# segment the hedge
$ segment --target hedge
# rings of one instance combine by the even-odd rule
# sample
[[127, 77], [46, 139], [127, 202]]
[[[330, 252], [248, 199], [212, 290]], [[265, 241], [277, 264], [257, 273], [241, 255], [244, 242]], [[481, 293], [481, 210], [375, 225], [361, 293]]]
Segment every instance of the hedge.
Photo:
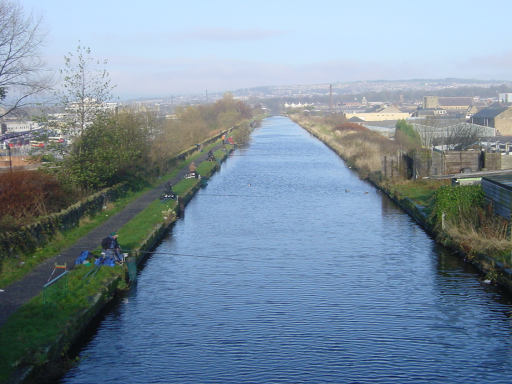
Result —
[[[43, 217], [38, 221], [30, 225], [21, 228], [15, 231], [2, 233], [0, 235], [0, 263], [6, 258], [15, 256], [21, 253], [30, 253], [35, 251], [39, 247], [46, 245], [58, 232], [67, 230], [78, 226], [81, 219], [86, 216], [100, 212], [107, 201], [114, 201], [125, 194], [129, 187], [128, 183], [120, 183], [120, 184], [104, 189], [73, 205], [60, 212]], [[174, 165], [177, 161], [185, 159], [197, 150], [198, 146], [192, 146], [169, 160], [168, 166]], [[214, 142], [220, 138], [223, 134], [227, 134], [231, 129], [215, 134], [201, 143], [204, 146]]]
[[39, 247], [46, 245], [59, 231], [64, 231], [78, 226], [82, 217], [100, 212], [108, 201], [114, 201], [125, 194], [128, 189], [127, 183], [120, 183], [120, 184], [104, 189], [73, 205], [57, 213], [43, 217], [35, 223], [25, 226], [15, 231], [2, 233], [0, 235], [0, 262], [5, 258], [14, 256], [20, 253], [29, 253], [34, 251]]

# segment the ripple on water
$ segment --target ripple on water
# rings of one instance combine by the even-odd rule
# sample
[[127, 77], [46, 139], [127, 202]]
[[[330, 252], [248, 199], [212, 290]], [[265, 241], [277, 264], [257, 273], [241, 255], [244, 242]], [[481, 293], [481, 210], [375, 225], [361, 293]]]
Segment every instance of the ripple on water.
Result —
[[185, 218], [181, 220], [147, 263], [137, 285], [128, 298], [107, 315], [93, 339], [81, 352], [82, 361], [61, 380], [66, 383], [297, 383], [301, 382], [366, 383], [425, 383], [512, 382], [510, 323], [505, 313], [512, 309], [492, 287], [483, 287], [473, 273], [467, 271], [459, 261], [441, 252], [416, 224], [368, 185], [359, 179], [327, 148], [285, 118], [270, 118], [255, 133], [250, 147], [228, 162], [188, 206]]

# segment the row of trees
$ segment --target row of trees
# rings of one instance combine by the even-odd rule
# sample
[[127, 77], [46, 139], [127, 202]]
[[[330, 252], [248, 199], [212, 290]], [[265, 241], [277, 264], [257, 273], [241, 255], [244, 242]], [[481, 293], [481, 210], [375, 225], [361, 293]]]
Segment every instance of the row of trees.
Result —
[[126, 180], [141, 180], [165, 172], [170, 159], [186, 148], [202, 141], [220, 131], [240, 124], [252, 116], [251, 108], [242, 102], [235, 100], [228, 94], [214, 104], [179, 108], [173, 120], [159, 119], [151, 113], [137, 113], [125, 111], [109, 115], [99, 115], [90, 126], [86, 127], [81, 134], [74, 142], [69, 153], [65, 157], [57, 171], [61, 178], [67, 180], [88, 193]]
[[54, 157], [45, 168], [38, 171], [26, 171], [0, 174], [0, 230], [10, 230], [19, 225], [27, 224], [36, 217], [60, 210], [80, 198], [120, 182], [129, 182], [133, 187], [145, 183], [150, 178], [166, 172], [171, 164], [169, 160], [185, 149], [233, 126], [243, 125], [242, 134], [248, 133], [251, 110], [246, 104], [235, 100], [227, 94], [224, 98], [210, 105], [182, 108], [177, 112], [175, 120], [158, 119], [154, 114], [125, 111], [109, 114], [99, 114], [91, 124], [86, 126], [83, 131], [64, 152], [63, 158]]
[[232, 127], [239, 124], [244, 120], [249, 120], [252, 116], [252, 111], [250, 107], [241, 101], [235, 100], [230, 93], [226, 93], [222, 99], [212, 104], [177, 108], [174, 119], [162, 121], [156, 130], [153, 149], [151, 155], [152, 162], [159, 168], [165, 167], [166, 161], [168, 157], [176, 154], [185, 148], [190, 146], [203, 140], [210, 135]]
[[[48, 166], [39, 172], [26, 172], [0, 175], [0, 215], [5, 220], [0, 229], [28, 223], [31, 218], [58, 210], [71, 202], [100, 189], [124, 181], [140, 182], [167, 171], [170, 159], [186, 148], [202, 141], [215, 133], [241, 123], [252, 116], [251, 108], [228, 94], [222, 99], [211, 105], [178, 108], [173, 120], [162, 119], [150, 113], [137, 113], [129, 110], [115, 111], [105, 109], [105, 102], [111, 100], [114, 87], [107, 71], [103, 68], [107, 62], [95, 60], [89, 48], [79, 45], [76, 51], [65, 56], [60, 83], [55, 88], [46, 74], [39, 56], [39, 48], [44, 36], [40, 32], [41, 22], [30, 15], [26, 16], [18, 3], [5, 0], [0, 0], [0, 104], [3, 108], [2, 117], [18, 108], [37, 92], [52, 89], [66, 109], [68, 118], [65, 123], [59, 122], [55, 125], [44, 119], [49, 129], [59, 130], [73, 139], [70, 146], [56, 145], [44, 155]], [[43, 188], [34, 188], [40, 184]]]

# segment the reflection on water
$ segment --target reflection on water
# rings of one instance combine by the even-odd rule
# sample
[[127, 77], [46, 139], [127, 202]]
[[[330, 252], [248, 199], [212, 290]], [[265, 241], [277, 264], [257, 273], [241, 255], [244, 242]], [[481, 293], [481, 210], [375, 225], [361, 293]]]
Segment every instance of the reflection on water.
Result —
[[512, 373], [509, 311], [510, 303], [491, 287], [482, 285], [475, 273], [457, 259], [441, 251], [419, 227], [388, 200], [344, 166], [343, 162], [322, 144], [285, 118], [270, 118], [254, 134], [251, 146], [230, 159], [221, 170], [188, 206], [186, 217], [178, 222], [169, 238], [161, 244], [140, 275], [138, 285], [114, 311], [106, 316], [94, 337], [81, 352], [82, 361], [63, 378], [64, 383], [159, 383], [164, 382], [188, 383], [350, 382], [367, 383], [412, 382], [425, 383], [512, 382]]

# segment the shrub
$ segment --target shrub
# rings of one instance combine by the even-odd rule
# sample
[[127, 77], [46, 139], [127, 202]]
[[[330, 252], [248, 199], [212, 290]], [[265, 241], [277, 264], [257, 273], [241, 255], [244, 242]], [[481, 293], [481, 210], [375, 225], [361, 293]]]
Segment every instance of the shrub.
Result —
[[484, 194], [480, 185], [475, 186], [441, 186], [435, 193], [431, 219], [435, 225], [440, 225], [443, 212], [445, 215], [445, 220], [458, 224], [462, 222], [473, 222], [477, 219], [478, 215], [476, 215], [475, 208], [483, 208], [484, 200]]
[[32, 218], [49, 214], [60, 210], [66, 206], [71, 202], [72, 198], [63, 188], [56, 178], [46, 173], [38, 171], [17, 171], [3, 174], [0, 174], [0, 217], [6, 218], [0, 221], [0, 230], [8, 230], [17, 225], [30, 222]]
[[409, 124], [403, 119], [398, 121], [396, 124], [395, 136], [397, 141], [404, 145], [408, 148], [417, 148], [421, 147], [421, 139], [419, 133], [415, 130], [413, 126]]
[[350, 122], [343, 122], [345, 123], [337, 124], [334, 129], [336, 131], [358, 131], [362, 132], [369, 131], [369, 129], [359, 124]]

